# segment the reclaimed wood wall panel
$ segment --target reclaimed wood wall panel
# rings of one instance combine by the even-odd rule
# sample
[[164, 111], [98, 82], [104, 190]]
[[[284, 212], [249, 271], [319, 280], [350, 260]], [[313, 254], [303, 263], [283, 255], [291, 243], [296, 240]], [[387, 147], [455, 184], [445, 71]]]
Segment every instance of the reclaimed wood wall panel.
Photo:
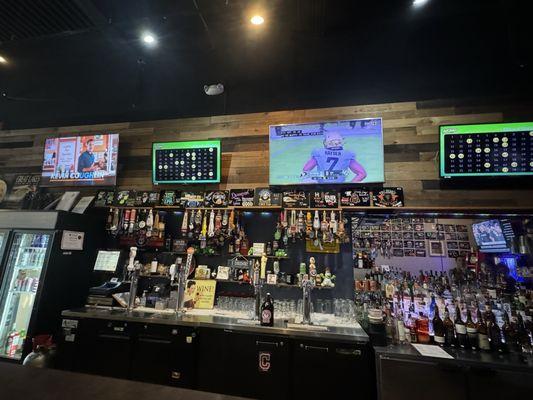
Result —
[[267, 186], [269, 167], [268, 126], [276, 124], [378, 117], [383, 118], [386, 186], [403, 186], [407, 205], [438, 206], [470, 205], [477, 206], [531, 206], [533, 191], [507, 190], [440, 190], [438, 176], [438, 126], [444, 124], [451, 124], [533, 120], [533, 104], [503, 102], [489, 105], [470, 104], [448, 101], [429, 101], [425, 102], [408, 102], [288, 111], [279, 111], [234, 115], [118, 123], [19, 130], [0, 130], [0, 176], [40, 171], [44, 141], [46, 137], [112, 132], [120, 133], [119, 171], [118, 186], [122, 188], [151, 189], [151, 149], [153, 141], [165, 141], [222, 139], [222, 182], [218, 185], [197, 185], [182, 188], [202, 190], [218, 188], [223, 189]]

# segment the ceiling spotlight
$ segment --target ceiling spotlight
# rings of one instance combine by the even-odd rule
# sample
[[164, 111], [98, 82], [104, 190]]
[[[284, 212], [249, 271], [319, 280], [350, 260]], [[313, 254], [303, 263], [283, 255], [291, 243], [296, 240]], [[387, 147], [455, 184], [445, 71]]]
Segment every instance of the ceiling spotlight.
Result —
[[414, 7], [418, 7], [422, 6], [428, 2], [430, 0], [413, 0], [412, 6], [413, 5]]
[[153, 45], [156, 43], [156, 39], [154, 35], [150, 33], [144, 33], [142, 37], [143, 42], [148, 45]]
[[252, 24], [256, 25], [260, 25], [264, 23], [264, 19], [263, 17], [259, 15], [256, 15], [252, 17], [250, 21], [251, 21]]
[[5, 64], [7, 63], [7, 59], [0, 55], [0, 63]]

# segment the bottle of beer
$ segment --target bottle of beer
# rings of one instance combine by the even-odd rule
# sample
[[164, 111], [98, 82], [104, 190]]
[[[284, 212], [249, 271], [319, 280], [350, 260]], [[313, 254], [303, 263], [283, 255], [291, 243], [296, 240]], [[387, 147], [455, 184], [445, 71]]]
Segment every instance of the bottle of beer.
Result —
[[490, 344], [488, 338], [488, 334], [487, 325], [485, 321], [483, 320], [481, 311], [478, 307], [477, 316], [477, 321], [478, 343], [478, 348], [481, 350], [490, 351]]
[[478, 346], [478, 332], [477, 325], [473, 322], [470, 310], [468, 308], [467, 313], [466, 329], [467, 331], [468, 343], [470, 347], [471, 348], [475, 350]]
[[456, 312], [454, 324], [455, 324], [455, 330], [457, 341], [458, 346], [462, 348], [466, 348], [467, 346], [467, 334], [466, 327], [463, 321], [462, 322], [461, 311], [458, 304], [457, 306], [456, 304]]
[[449, 312], [446, 308], [445, 313], [445, 318], [443, 322], [444, 327], [445, 339], [445, 345], [447, 346], [451, 346], [451, 347], [455, 346], [455, 329], [454, 324], [450, 317]]
[[435, 306], [434, 313], [434, 317], [432, 321], [434, 334], [434, 338], [435, 344], [436, 344], [440, 346], [444, 346], [445, 342], [445, 331], [444, 324], [442, 320], [439, 315], [439, 311], [438, 306]]
[[274, 322], [274, 306], [272, 298], [270, 293], [267, 293], [266, 298], [261, 307], [261, 320], [260, 322], [261, 326], [273, 326]]
[[497, 323], [495, 315], [491, 311], [490, 315], [490, 319], [488, 325], [488, 329], [490, 341], [490, 346], [492, 351], [502, 351], [501, 331], [499, 326]]
[[513, 325], [511, 324], [509, 316], [507, 312], [503, 312], [503, 317], [504, 323], [501, 329], [504, 337], [506, 347], [508, 351], [513, 352], [517, 352], [517, 339], [516, 341], [517, 334], [515, 329]]

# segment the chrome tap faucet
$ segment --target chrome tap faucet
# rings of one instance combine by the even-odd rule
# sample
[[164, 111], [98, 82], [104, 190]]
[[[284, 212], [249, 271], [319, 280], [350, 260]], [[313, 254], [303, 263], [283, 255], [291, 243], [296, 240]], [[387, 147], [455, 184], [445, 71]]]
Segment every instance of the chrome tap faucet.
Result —
[[303, 304], [302, 307], [303, 315], [302, 324], [311, 324], [311, 296], [312, 290], [314, 286], [314, 282], [311, 279], [305, 278], [302, 281]]
[[252, 279], [253, 284], [254, 288], [255, 308], [255, 316], [256, 320], [260, 321], [261, 319], [261, 293], [262, 283], [260, 277], [260, 270], [259, 268], [256, 264], [254, 267]]

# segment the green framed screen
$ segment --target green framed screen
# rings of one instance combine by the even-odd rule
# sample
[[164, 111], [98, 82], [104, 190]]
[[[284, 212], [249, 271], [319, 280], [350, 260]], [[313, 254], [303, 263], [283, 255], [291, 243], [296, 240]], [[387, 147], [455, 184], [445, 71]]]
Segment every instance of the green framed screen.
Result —
[[208, 140], [206, 141], [168, 142], [153, 143], [152, 148], [152, 179], [154, 184], [189, 183], [220, 183], [221, 159], [221, 151], [220, 140]]
[[520, 123], [500, 123], [461, 125], [448, 125], [440, 127], [440, 176], [445, 179], [457, 177], [516, 177], [533, 175], [533, 122], [522, 122]]

